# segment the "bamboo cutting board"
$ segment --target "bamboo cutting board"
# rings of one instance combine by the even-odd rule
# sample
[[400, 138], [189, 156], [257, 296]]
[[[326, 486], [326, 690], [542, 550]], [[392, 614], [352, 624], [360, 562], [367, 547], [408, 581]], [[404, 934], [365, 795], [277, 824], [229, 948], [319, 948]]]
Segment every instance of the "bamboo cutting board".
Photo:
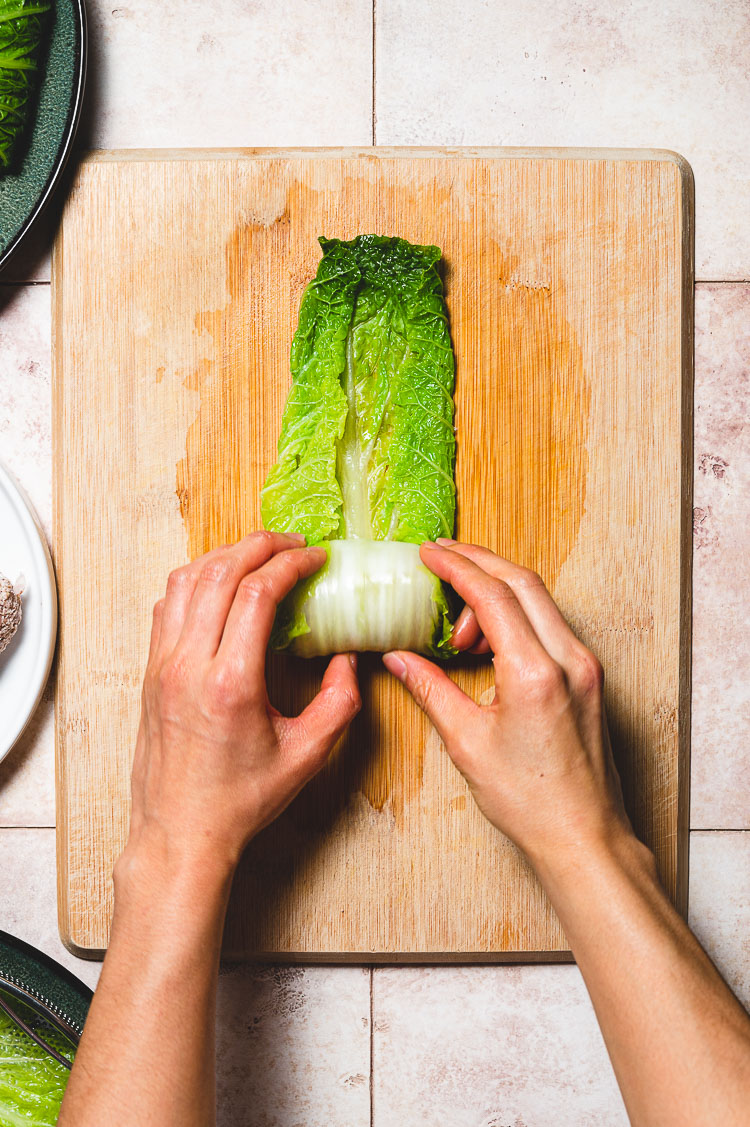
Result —
[[[370, 231], [441, 245], [456, 364], [458, 534], [539, 570], [580, 636], [600, 657], [607, 673], [607, 705], [628, 806], [638, 831], [654, 849], [666, 888], [684, 911], [686, 887], [692, 356], [692, 176], [680, 157], [664, 152], [496, 150], [98, 152], [81, 162], [65, 211], [53, 265], [55, 490], [54, 550], [62, 598], [56, 716], [60, 928], [71, 950], [94, 956], [106, 947], [112, 903], [111, 869], [127, 834], [129, 775], [151, 614], [171, 568], [259, 526], [259, 488], [272, 462], [289, 379], [289, 350], [302, 292], [318, 266], [318, 234], [347, 238]], [[361, 661], [364, 709], [327, 768], [282, 817], [252, 844], [237, 876], [225, 939], [227, 954], [310, 959], [470, 959], [565, 958], [565, 938], [531, 871], [508, 842], [483, 820], [427, 722], [374, 656]], [[285, 710], [300, 709], [319, 685], [322, 665], [277, 657], [268, 667], [272, 700]], [[490, 694], [490, 668], [456, 668], [456, 680], [478, 698]]]

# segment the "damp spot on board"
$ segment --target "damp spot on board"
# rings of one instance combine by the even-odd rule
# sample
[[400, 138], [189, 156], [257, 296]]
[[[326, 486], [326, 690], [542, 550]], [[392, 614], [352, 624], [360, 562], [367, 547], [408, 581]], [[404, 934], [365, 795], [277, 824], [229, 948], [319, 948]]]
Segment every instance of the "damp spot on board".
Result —
[[[585, 504], [588, 461], [586, 447], [590, 401], [590, 388], [580, 347], [562, 309], [560, 296], [548, 278], [527, 275], [514, 257], [489, 247], [486, 255], [497, 264], [496, 280], [476, 314], [482, 329], [477, 333], [467, 310], [470, 330], [466, 335], [454, 316], [459, 371], [456, 396], [458, 444], [457, 479], [459, 498], [471, 496], [471, 505], [459, 503], [458, 538], [483, 543], [515, 562], [538, 571], [551, 589], [576, 541]], [[471, 287], [485, 293], [480, 279]]]

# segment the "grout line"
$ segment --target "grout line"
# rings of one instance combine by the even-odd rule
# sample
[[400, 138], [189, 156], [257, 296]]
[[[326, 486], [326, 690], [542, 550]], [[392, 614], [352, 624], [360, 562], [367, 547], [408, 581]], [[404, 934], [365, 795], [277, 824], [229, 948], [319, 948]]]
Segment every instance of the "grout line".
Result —
[[52, 281], [46, 280], [9, 280], [7, 281], [0, 278], [0, 287], [42, 286], [50, 286]]
[[750, 834], [750, 827], [742, 828], [712, 827], [703, 827], [691, 826], [689, 830], [690, 834], [697, 833], [728, 834]]
[[374, 1127], [374, 1021], [373, 998], [374, 967], [371, 964], [369, 974], [370, 978], [369, 985], [370, 1019], [370, 1026], [369, 1030], [370, 1034], [369, 1082], [370, 1112], [369, 1119], [370, 1127]]
[[719, 279], [701, 278], [695, 277], [695, 285], [719, 284], [724, 285], [745, 285], [750, 283], [750, 278], [732, 279]]
[[376, 146], [376, 128], [377, 124], [376, 109], [376, 6], [377, 0], [372, 0], [372, 88], [371, 92], [372, 110], [372, 145]]
[[0, 825], [0, 832], [8, 830], [55, 830], [57, 826], [53, 825]]

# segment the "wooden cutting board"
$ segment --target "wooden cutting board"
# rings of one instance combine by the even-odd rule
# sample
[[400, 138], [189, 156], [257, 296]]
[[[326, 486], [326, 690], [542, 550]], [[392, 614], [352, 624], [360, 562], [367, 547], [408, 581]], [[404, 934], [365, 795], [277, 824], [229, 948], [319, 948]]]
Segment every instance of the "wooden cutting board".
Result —
[[[289, 378], [288, 356], [301, 296], [320, 259], [317, 237], [389, 232], [443, 248], [447, 299], [457, 360], [458, 534], [541, 571], [569, 620], [606, 666], [608, 709], [628, 806], [638, 831], [655, 851], [665, 885], [684, 911], [687, 883], [692, 355], [692, 176], [684, 161], [667, 151], [369, 150], [101, 153], [90, 154], [78, 168], [55, 249], [53, 272], [55, 485], [54, 549], [62, 600], [56, 715], [60, 933], [72, 951], [94, 956], [106, 947], [112, 904], [111, 869], [127, 835], [129, 774], [151, 615], [170, 568], [260, 526], [258, 491], [272, 462]], [[330, 764], [282, 818], [252, 843], [236, 880], [226, 935], [227, 954], [318, 960], [566, 958], [564, 933], [528, 867], [507, 840], [484, 821], [429, 725], [375, 656], [361, 661], [364, 709]], [[301, 708], [318, 686], [322, 665], [278, 658], [269, 667], [272, 700], [285, 710]], [[490, 667], [456, 667], [456, 680], [478, 699], [490, 694]]]

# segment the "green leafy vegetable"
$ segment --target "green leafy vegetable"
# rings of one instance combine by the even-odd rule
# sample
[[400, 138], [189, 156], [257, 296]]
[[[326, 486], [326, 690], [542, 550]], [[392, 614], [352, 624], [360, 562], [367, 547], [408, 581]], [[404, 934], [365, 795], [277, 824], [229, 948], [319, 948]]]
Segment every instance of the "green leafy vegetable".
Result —
[[39, 79], [38, 51], [46, 32], [52, 9], [52, 0], [0, 0], [0, 165], [7, 168], [11, 163], [15, 145], [31, 114]]
[[[5, 1127], [55, 1127], [70, 1072], [41, 1048], [4, 1013], [0, 1010], [0, 1123]], [[45, 1025], [41, 1032], [45, 1040], [69, 1059], [74, 1059], [73, 1046], [51, 1027]], [[23, 1011], [23, 1019], [33, 1026], [38, 1020], [31, 1010], [13, 999], [14, 1009]]]
[[[274, 643], [308, 655], [348, 648], [379, 650], [413, 642], [410, 647], [441, 654], [449, 652], [450, 610], [444, 588], [419, 561], [418, 551], [388, 553], [384, 542], [414, 545], [452, 533], [455, 511], [453, 403], [454, 361], [438, 265], [439, 248], [413, 245], [400, 238], [366, 235], [348, 241], [320, 239], [323, 255], [316, 277], [304, 293], [291, 353], [292, 388], [284, 411], [277, 460], [262, 489], [262, 515], [266, 529], [303, 532], [310, 543], [329, 543], [329, 564], [281, 608]], [[418, 633], [403, 600], [409, 587], [421, 623]], [[343, 552], [339, 541], [367, 541], [368, 549]], [[388, 621], [388, 630], [376, 622], [375, 603]], [[390, 604], [382, 603], [383, 591], [391, 591]], [[325, 628], [336, 620], [338, 632]]]

